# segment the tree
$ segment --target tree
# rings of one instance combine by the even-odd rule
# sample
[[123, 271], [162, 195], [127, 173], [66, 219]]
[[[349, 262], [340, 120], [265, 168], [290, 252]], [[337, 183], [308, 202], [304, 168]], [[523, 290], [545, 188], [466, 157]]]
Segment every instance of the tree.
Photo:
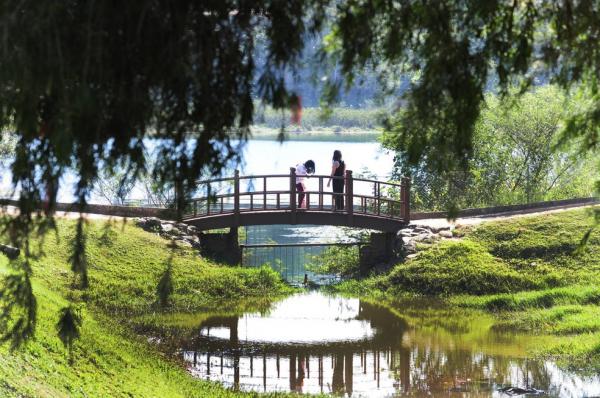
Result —
[[[600, 121], [600, 60], [597, 43], [600, 33], [600, 13], [595, 1], [524, 0], [479, 1], [475, 0], [374, 1], [348, 0], [337, 3], [336, 21], [327, 42], [329, 50], [340, 62], [346, 85], [351, 85], [356, 74], [366, 68], [378, 68], [389, 75], [411, 74], [415, 76], [405, 96], [404, 107], [388, 122], [388, 129], [394, 137], [389, 144], [406, 153], [406, 160], [413, 165], [424, 159], [432, 169], [439, 171], [460, 166], [464, 169], [469, 159], [473, 156], [474, 128], [484, 102], [484, 94], [490, 87], [504, 95], [516, 82], [524, 89], [537, 82], [553, 82], [565, 90], [583, 85], [589, 87], [592, 105], [567, 123], [568, 136], [584, 136], [585, 149], [597, 149]], [[339, 80], [331, 84], [332, 91], [345, 83]]]
[[[257, 95], [267, 104], [277, 108], [287, 107], [294, 96], [286, 91], [285, 70], [292, 69], [302, 50], [305, 35], [319, 31], [324, 12], [320, 2], [312, 0], [271, 1], [172, 1], [151, 0], [119, 3], [105, 1], [49, 2], [7, 0], [0, 7], [0, 130], [10, 129], [15, 135], [17, 143], [11, 166], [14, 186], [19, 188], [19, 215], [6, 223], [4, 232], [25, 254], [24, 260], [12, 263], [19, 278], [13, 279], [24, 285], [10, 290], [8, 285], [0, 286], [4, 323], [2, 339], [20, 341], [17, 337], [31, 335], [35, 326], [35, 301], [32, 297], [29, 237], [31, 233], [42, 232], [53, 222], [34, 223], [34, 214], [44, 200], [48, 202], [48, 218], [52, 214], [61, 177], [67, 169], [74, 169], [78, 177], [75, 191], [76, 202], [83, 208], [99, 176], [99, 165], [111, 169], [122, 166], [126, 181], [134, 181], [143, 173], [152, 173], [157, 182], [173, 185], [180, 210], [194, 188], [194, 183], [201, 174], [217, 174], [228, 160], [237, 156], [231, 141], [247, 138], [253, 114], [253, 95]], [[71, 255], [72, 266], [84, 289], [87, 282], [83, 220], [79, 219]], [[154, 138], [158, 143], [154, 170], [148, 170], [145, 155], [145, 138]], [[254, 58], [255, 38], [260, 33], [267, 47], [259, 66]], [[24, 292], [25, 298], [10, 292]]]
[[[395, 175], [409, 175], [412, 179], [412, 203], [415, 208], [437, 210], [455, 207], [477, 207], [508, 204], [527, 203], [540, 200], [563, 199], [568, 197], [589, 195], [594, 190], [592, 185], [594, 161], [593, 157], [580, 155], [576, 141], [560, 145], [564, 123], [578, 109], [586, 106], [580, 99], [567, 97], [556, 87], [545, 85], [523, 95], [513, 95], [504, 99], [492, 94], [486, 95], [486, 105], [475, 125], [473, 156], [469, 159], [466, 169], [457, 168], [441, 171], [430, 169], [425, 158], [416, 165], [411, 165], [402, 151], [396, 155]], [[384, 145], [388, 145], [389, 133], [384, 140]]]
[[580, 172], [587, 159], [578, 155], [573, 143], [557, 149], [563, 124], [582, 103], [566, 97], [554, 87], [546, 86], [525, 94], [510, 104], [503, 104], [495, 97], [489, 96], [488, 106], [484, 109], [481, 119], [476, 125], [476, 133], [481, 135], [480, 141], [484, 147], [481, 159], [487, 159], [487, 164], [482, 164], [484, 170], [493, 171], [504, 180], [498, 186], [507, 197], [496, 200], [528, 203], [545, 199], [552, 190], [566, 184]]
[[124, 170], [112, 169], [102, 169], [99, 173], [93, 188], [93, 192], [102, 197], [112, 205], [124, 205], [125, 201], [135, 185], [135, 180], [129, 179]]
[[[593, 105], [567, 123], [569, 136], [584, 135], [584, 149], [597, 149], [600, 120], [600, 59], [597, 55], [600, 22], [595, 1], [503, 0], [493, 2], [476, 0], [375, 1], [357, 0], [224, 1], [215, 2], [150, 0], [118, 3], [105, 1], [53, 2], [7, 0], [0, 5], [0, 128], [13, 127], [18, 141], [12, 168], [14, 186], [20, 186], [20, 214], [8, 224], [13, 242], [25, 248], [34, 226], [32, 215], [46, 194], [52, 211], [60, 178], [69, 166], [78, 172], [77, 201], [83, 207], [98, 174], [98, 164], [125, 164], [130, 178], [145, 171], [144, 138], [151, 136], [161, 140], [155, 172], [161, 182], [173, 182], [180, 210], [201, 173], [217, 173], [229, 158], [237, 156], [231, 145], [232, 140], [247, 138], [253, 114], [253, 94], [276, 108], [288, 107], [293, 97], [285, 85], [285, 71], [293, 68], [303, 47], [306, 32], [319, 32], [326, 14], [333, 25], [324, 47], [340, 71], [330, 82], [324, 96], [330, 99], [343, 84], [350, 86], [360, 71], [368, 67], [380, 72], [382, 80], [404, 74], [415, 76], [403, 102], [405, 106], [387, 126], [395, 134], [394, 147], [404, 150], [411, 165], [424, 157], [437, 171], [465, 164], [473, 154], [474, 127], [488, 86], [495, 83], [503, 93], [518, 79], [527, 87], [537, 76], [554, 81], [566, 89], [583, 82], [589, 87]], [[74, 244], [74, 269], [85, 273], [83, 234], [78, 232]], [[268, 50], [258, 73], [253, 51], [258, 33], [264, 35]], [[25, 261], [18, 272], [31, 273]]]

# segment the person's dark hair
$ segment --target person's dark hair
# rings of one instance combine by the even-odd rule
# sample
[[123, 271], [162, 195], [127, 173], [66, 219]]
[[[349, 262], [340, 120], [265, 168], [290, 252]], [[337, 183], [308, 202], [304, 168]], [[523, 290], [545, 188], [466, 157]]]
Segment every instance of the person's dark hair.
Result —
[[312, 174], [315, 172], [315, 164], [313, 160], [309, 160], [305, 162], [304, 165], [306, 167], [307, 171], [307, 173]]
[[341, 161], [342, 157], [342, 155], [341, 151], [337, 150], [334, 150], [333, 157], [333, 161]]

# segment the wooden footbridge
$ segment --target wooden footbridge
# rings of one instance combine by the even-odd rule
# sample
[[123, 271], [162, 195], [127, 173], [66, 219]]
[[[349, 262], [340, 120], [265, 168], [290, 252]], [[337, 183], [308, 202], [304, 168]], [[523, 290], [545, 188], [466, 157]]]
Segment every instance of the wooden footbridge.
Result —
[[[404, 177], [400, 183], [387, 182], [362, 178], [354, 178], [350, 170], [346, 171], [345, 176], [332, 178], [344, 180], [345, 189], [344, 193], [334, 193], [326, 186], [331, 176], [315, 175], [305, 179], [306, 188], [302, 205], [300, 208], [301, 193], [297, 191], [295, 169], [291, 168], [289, 174], [283, 174], [240, 176], [238, 171], [231, 177], [199, 181], [197, 195], [187, 203], [183, 221], [202, 230], [226, 228], [254, 225], [297, 224], [344, 226], [371, 229], [386, 232], [396, 232], [410, 221], [409, 197], [410, 181]], [[335, 198], [343, 198], [344, 206], [340, 209], [336, 209]]]

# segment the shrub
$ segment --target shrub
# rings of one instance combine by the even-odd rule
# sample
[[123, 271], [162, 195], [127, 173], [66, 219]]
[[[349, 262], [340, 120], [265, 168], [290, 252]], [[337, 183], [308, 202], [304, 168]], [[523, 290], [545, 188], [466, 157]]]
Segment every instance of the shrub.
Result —
[[554, 273], [543, 275], [537, 275], [530, 272], [518, 272], [507, 264], [488, 253], [485, 248], [477, 243], [467, 240], [459, 242], [445, 241], [425, 252], [413, 260], [396, 266], [384, 283], [385, 288], [408, 291], [428, 295], [470, 294], [478, 295], [513, 292], [550, 286], [561, 283], [561, 276]]

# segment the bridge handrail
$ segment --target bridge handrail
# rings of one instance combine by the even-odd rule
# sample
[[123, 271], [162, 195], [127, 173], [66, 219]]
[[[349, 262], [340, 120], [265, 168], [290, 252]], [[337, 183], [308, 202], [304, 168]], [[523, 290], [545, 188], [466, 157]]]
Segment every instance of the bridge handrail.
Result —
[[[289, 178], [291, 174], [263, 174], [259, 175], [241, 175], [237, 178], [240, 180], [254, 179], [273, 178]], [[201, 180], [197, 180], [195, 183], [198, 185], [202, 185], [220, 182], [229, 181], [235, 181], [235, 176], [233, 177], [223, 177], [211, 179]], [[304, 176], [309, 179], [322, 178], [343, 179], [347, 177], [343, 176], [316, 175], [315, 175]], [[372, 180], [360, 179], [354, 178], [355, 181], [362, 181], [379, 182], [376, 180]], [[386, 183], [392, 185], [399, 185], [401, 184]]]
[[[290, 174], [268, 174], [240, 176], [237, 169], [233, 177], [223, 177], [197, 181], [197, 185], [207, 185], [206, 195], [189, 199], [188, 204], [192, 210], [187, 216], [191, 218], [219, 214], [230, 214], [250, 211], [285, 210], [294, 213], [298, 210], [296, 201], [297, 196], [295, 168], [290, 168]], [[305, 177], [310, 180], [318, 180], [318, 190], [304, 190], [306, 210], [332, 211], [345, 213], [351, 219], [355, 209], [358, 214], [365, 214], [403, 220], [407, 223], [410, 219], [409, 196], [410, 182], [409, 178], [402, 178], [401, 183], [375, 180], [366, 178], [353, 178], [351, 170], [346, 170], [345, 176], [315, 175]], [[345, 192], [339, 193], [324, 190], [324, 179], [331, 180], [345, 180]], [[289, 189], [267, 190], [267, 180], [283, 178], [289, 179]], [[229, 182], [233, 183], [233, 192], [211, 194], [211, 184]], [[263, 180], [262, 189], [250, 190], [240, 190], [240, 182], [244, 180]], [[373, 194], [354, 193], [354, 186], [355, 182], [372, 184]], [[343, 196], [345, 201], [344, 209], [335, 209], [333, 198]], [[324, 203], [324, 197], [330, 197], [332, 202], [331, 206]], [[318, 197], [318, 204], [311, 204], [311, 198]], [[205, 210], [198, 211], [198, 204], [205, 204]], [[244, 208], [240, 205], [240, 197], [249, 197], [243, 202]], [[230, 202], [225, 200], [233, 198], [233, 209]], [[358, 206], [354, 203], [354, 199], [360, 199]], [[400, 197], [388, 196], [394, 193]], [[271, 204], [276, 198], [276, 205]], [[255, 205], [255, 199], [259, 202]], [[249, 204], [249, 208], [244, 207]]]

